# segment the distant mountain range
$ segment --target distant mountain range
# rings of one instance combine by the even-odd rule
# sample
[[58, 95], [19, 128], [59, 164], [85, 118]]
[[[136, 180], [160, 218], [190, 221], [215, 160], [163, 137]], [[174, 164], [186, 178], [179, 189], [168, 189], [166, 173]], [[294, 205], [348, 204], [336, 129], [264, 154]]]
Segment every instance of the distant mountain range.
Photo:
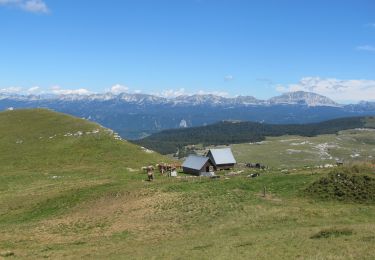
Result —
[[173, 98], [166, 98], [153, 95], [143, 94], [136, 94], [122, 93], [117, 95], [111, 93], [84, 95], [73, 94], [65, 95], [54, 95], [50, 94], [44, 95], [23, 95], [0, 93], [0, 100], [4, 100], [7, 99], [17, 101], [83, 101], [87, 102], [92, 101], [118, 101], [131, 104], [144, 105], [160, 105], [160, 104], [176, 106], [195, 106], [199, 105], [222, 106], [229, 106], [233, 105], [240, 106], [266, 105], [287, 104], [297, 104], [311, 106], [328, 106], [339, 107], [340, 105], [325, 96], [309, 92], [299, 91], [295, 92], [290, 92], [272, 98], [268, 100], [261, 100], [251, 96], [239, 96], [232, 98], [228, 98], [211, 94], [203, 95], [183, 95]]
[[153, 95], [124, 93], [116, 95], [111, 93], [84, 95], [19, 95], [0, 93], [0, 110], [23, 108], [35, 108], [42, 107], [66, 113], [97, 122], [118, 132], [123, 138], [132, 139], [138, 139], [160, 131], [166, 129], [207, 125], [224, 120], [254, 121], [279, 124], [294, 123], [308, 123], [343, 117], [371, 115], [375, 115], [375, 102], [362, 102], [358, 104], [342, 105], [324, 96], [309, 92], [298, 91], [283, 94], [268, 100], [259, 100], [252, 96], [241, 96], [230, 98], [213, 95], [185, 95], [174, 98], [166, 98]]

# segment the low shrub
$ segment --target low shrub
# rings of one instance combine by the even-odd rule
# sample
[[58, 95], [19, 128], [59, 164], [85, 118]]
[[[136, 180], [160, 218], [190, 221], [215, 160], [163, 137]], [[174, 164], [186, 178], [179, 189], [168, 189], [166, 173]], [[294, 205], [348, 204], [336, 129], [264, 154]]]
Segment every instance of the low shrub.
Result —
[[330, 200], [335, 200], [362, 203], [375, 203], [375, 178], [369, 174], [363, 174], [363, 168], [360, 166], [348, 168], [336, 169], [328, 174], [327, 176], [321, 178], [310, 185], [305, 191], [307, 195], [316, 198]]
[[354, 232], [350, 229], [345, 228], [341, 229], [333, 228], [328, 229], [322, 230], [315, 234], [310, 237], [312, 239], [318, 239], [334, 237], [347, 236], [354, 234], [352, 233]]

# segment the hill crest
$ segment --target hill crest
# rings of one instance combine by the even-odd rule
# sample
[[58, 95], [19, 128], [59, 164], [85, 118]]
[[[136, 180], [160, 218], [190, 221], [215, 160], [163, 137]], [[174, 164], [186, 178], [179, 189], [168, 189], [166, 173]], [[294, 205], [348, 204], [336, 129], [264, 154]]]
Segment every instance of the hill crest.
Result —
[[95, 123], [82, 119], [45, 109], [33, 109], [29, 110], [19, 110], [0, 112], [0, 163], [0, 168], [18, 168], [42, 170], [51, 169], [52, 171], [55, 167], [80, 168], [94, 169], [97, 171], [119, 167], [126, 168], [139, 168], [150, 163], [154, 163], [161, 159], [161, 156], [156, 153], [150, 153], [138, 146], [123, 140], [114, 132]]

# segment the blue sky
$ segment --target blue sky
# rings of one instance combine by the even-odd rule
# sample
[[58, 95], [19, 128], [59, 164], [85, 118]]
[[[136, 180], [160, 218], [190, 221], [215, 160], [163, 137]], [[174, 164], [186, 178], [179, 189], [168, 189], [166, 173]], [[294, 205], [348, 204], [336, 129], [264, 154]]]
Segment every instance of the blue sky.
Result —
[[104, 1], [73, 0], [0, 0], [0, 92], [40, 93], [44, 92], [65, 93], [82, 93], [112, 91], [116, 93], [123, 91], [149, 93], [167, 96], [198, 93], [217, 93], [223, 95], [252, 95], [259, 98], [268, 98], [286, 91], [299, 90], [313, 91], [341, 101], [375, 100], [375, 1], [371, 0], [310, 0], [262, 0], [257, 1], [243, 0], [111, 0]]

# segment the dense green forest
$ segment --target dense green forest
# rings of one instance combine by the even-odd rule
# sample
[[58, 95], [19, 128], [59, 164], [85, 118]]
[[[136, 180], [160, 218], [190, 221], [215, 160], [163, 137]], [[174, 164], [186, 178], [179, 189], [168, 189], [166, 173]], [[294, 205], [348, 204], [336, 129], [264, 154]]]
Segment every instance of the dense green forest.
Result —
[[287, 124], [283, 125], [273, 124], [267, 124], [255, 122], [244, 122], [224, 121], [214, 124], [206, 126], [181, 129], [176, 129], [166, 130], [152, 135], [140, 140], [134, 141], [135, 143], [156, 151], [163, 154], [171, 154], [184, 147], [191, 144], [216, 145], [222, 145], [238, 143], [263, 141], [268, 136], [297, 135], [310, 137], [322, 134], [333, 134], [343, 130], [366, 127], [375, 128], [375, 117], [350, 117], [331, 120], [318, 123], [302, 124]]

